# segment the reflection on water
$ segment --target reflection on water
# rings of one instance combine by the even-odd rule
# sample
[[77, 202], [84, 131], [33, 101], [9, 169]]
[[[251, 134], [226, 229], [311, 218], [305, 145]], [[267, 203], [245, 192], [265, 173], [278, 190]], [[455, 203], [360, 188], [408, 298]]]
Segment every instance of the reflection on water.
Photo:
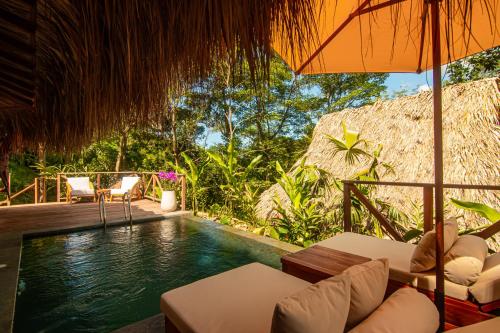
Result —
[[179, 219], [135, 225], [132, 230], [126, 227], [108, 228], [107, 232], [96, 230], [25, 240], [23, 248], [14, 326], [15, 332], [107, 332], [158, 313], [160, 295], [164, 292], [208, 276], [255, 261], [279, 268], [279, 257], [284, 253], [280, 250], [218, 229], [209, 222], [196, 222], [185, 219]]

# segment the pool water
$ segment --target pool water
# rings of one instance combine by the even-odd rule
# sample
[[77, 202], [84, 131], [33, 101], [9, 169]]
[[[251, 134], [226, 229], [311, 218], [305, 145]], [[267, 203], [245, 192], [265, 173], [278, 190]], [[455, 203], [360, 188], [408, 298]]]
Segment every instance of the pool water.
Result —
[[284, 254], [283, 250], [223, 230], [214, 223], [207, 221], [196, 221], [180, 217], [175, 219], [134, 225], [132, 230], [126, 227], [108, 227], [107, 231], [100, 229], [24, 240], [22, 254], [14, 323], [14, 332], [108, 332], [159, 313], [160, 295], [164, 292], [206, 277], [255, 261], [279, 268], [280, 264], [279, 257]]

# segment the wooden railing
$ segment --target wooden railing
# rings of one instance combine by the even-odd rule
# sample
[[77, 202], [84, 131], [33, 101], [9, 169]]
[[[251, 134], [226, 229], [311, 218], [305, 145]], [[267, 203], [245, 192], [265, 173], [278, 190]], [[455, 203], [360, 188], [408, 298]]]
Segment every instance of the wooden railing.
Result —
[[[126, 171], [122, 172], [75, 172], [59, 173], [54, 177], [36, 177], [33, 182], [18, 192], [11, 194], [10, 199], [0, 201], [0, 206], [5, 205], [10, 206], [13, 200], [28, 192], [33, 191], [33, 203], [37, 204], [48, 202], [48, 192], [47, 188], [49, 183], [55, 184], [55, 201], [58, 202], [66, 201], [66, 191], [65, 180], [69, 177], [88, 176], [95, 186], [97, 190], [111, 187], [119, 181], [121, 177], [128, 175], [137, 175], [142, 178], [139, 186], [140, 196], [155, 201], [161, 200], [156, 193], [157, 188], [163, 191], [161, 184], [156, 172], [145, 172]], [[185, 174], [177, 174], [178, 180], [181, 190], [180, 196], [181, 202], [181, 210], [186, 210], [186, 201], [187, 187]]]
[[[0, 201], [0, 206], [10, 206], [13, 200], [19, 198], [24, 194], [33, 191], [33, 203], [40, 203], [47, 202], [46, 192], [46, 185], [48, 180], [53, 180], [56, 178], [41, 177], [37, 177], [33, 179], [33, 183], [28, 184], [27, 186], [17, 192], [13, 193], [3, 201]], [[11, 176], [9, 173], [9, 193], [10, 191], [10, 180]]]
[[[404, 241], [404, 239], [392, 224], [355, 185], [386, 186], [409, 187], [422, 188], [423, 200], [423, 210], [424, 232], [432, 230], [434, 222], [433, 220], [434, 184], [430, 183], [418, 183], [361, 181], [343, 180], [344, 192], [343, 208], [344, 216], [344, 231], [348, 232], [352, 232], [351, 210], [352, 206], [351, 199], [351, 195], [354, 195], [368, 210], [377, 220], [385, 233], [394, 240], [400, 241]], [[492, 185], [444, 184], [444, 188], [451, 189], [495, 190], [500, 190], [500, 186]], [[497, 222], [485, 229], [474, 234], [485, 239], [490, 237], [500, 231], [500, 221]]]

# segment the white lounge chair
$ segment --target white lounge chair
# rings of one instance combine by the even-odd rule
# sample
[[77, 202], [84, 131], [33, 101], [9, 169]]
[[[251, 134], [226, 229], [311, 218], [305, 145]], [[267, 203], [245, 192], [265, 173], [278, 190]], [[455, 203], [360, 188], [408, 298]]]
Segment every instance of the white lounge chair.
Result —
[[[242, 333], [250, 333], [271, 332], [274, 308], [278, 302], [309, 287], [311, 283], [280, 271], [258, 263], [251, 263], [167, 292], [161, 296], [160, 305], [161, 310], [165, 317], [165, 333], [192, 333], [196, 332], [215, 333], [237, 332]], [[411, 288], [404, 288], [401, 292], [397, 292], [380, 305], [379, 310], [376, 310], [361, 323], [358, 330], [356, 326], [352, 332], [371, 332], [370, 327], [381, 323], [396, 322], [396, 327], [405, 327], [409, 325], [424, 327], [438, 327], [438, 311], [430, 300]], [[314, 312], [313, 308], [303, 307], [303, 314]], [[392, 329], [387, 332], [401, 332], [404, 330]], [[418, 333], [432, 332], [430, 330], [422, 330]], [[418, 328], [411, 331], [417, 332]]]
[[121, 183], [120, 188], [113, 188], [110, 190], [109, 201], [110, 202], [112, 201], [113, 197], [122, 197], [127, 193], [131, 195], [134, 191], [137, 186], [138, 186], [140, 179], [140, 177], [136, 176], [129, 176], [127, 177], [123, 177]]
[[[412, 286], [432, 298], [436, 284], [436, 276], [433, 270], [420, 273], [414, 273], [410, 271], [410, 261], [417, 245], [353, 233], [345, 232], [315, 244], [328, 248], [374, 259], [383, 257], [389, 259], [389, 282], [388, 289], [389, 293], [404, 286]], [[500, 252], [486, 257], [482, 272], [478, 280], [469, 287], [445, 280], [445, 301], [447, 305], [447, 315], [453, 311], [460, 313], [465, 311], [473, 315], [465, 316], [455, 316], [460, 322], [460, 326], [471, 324], [479, 318], [488, 316], [482, 311], [488, 312], [498, 307], [500, 291]]]
[[71, 203], [73, 198], [92, 197], [95, 202], [96, 198], [96, 195], [94, 187], [92, 183], [88, 177], [68, 177], [66, 184], [66, 199], [68, 203]]

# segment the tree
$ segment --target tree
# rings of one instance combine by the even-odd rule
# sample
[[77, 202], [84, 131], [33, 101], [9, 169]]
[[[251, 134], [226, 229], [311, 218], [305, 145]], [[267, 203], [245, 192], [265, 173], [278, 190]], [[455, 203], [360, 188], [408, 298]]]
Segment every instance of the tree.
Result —
[[387, 89], [384, 83], [389, 74], [361, 73], [363, 74], [332, 74], [310, 75], [304, 78], [310, 89], [319, 89], [319, 93], [317, 98], [318, 108], [320, 112], [319, 116], [328, 113], [340, 111], [347, 108], [357, 108], [374, 102], [377, 98], [381, 97], [382, 93]]
[[448, 76], [449, 77], [445, 84], [455, 84], [483, 78], [499, 76], [500, 72], [500, 47], [497, 47], [490, 49], [451, 63], [447, 68]]

